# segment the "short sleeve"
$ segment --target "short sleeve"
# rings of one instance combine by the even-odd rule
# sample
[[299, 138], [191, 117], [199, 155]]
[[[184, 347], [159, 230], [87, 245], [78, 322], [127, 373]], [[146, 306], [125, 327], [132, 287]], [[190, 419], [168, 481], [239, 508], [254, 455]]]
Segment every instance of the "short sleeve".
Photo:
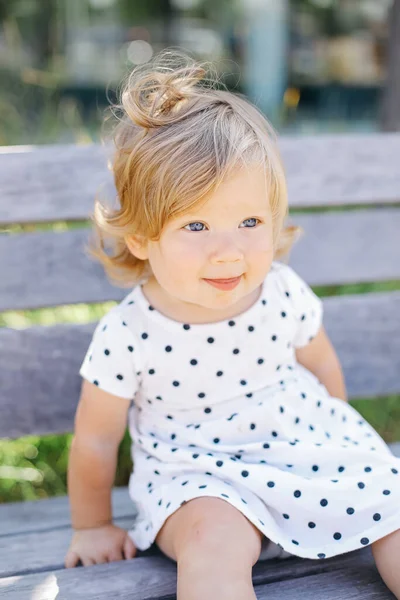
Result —
[[281, 264], [281, 274], [284, 281], [286, 295], [291, 299], [297, 324], [295, 336], [293, 342], [294, 348], [299, 348], [305, 346], [312, 341], [318, 332], [322, 324], [323, 318], [323, 304], [321, 299], [314, 293], [310, 287], [292, 268], [287, 265]]
[[112, 310], [101, 318], [95, 330], [79, 372], [80, 375], [106, 392], [128, 399], [133, 399], [138, 387], [138, 382], [136, 374], [135, 350], [137, 354], [136, 342], [133, 334], [121, 316]]

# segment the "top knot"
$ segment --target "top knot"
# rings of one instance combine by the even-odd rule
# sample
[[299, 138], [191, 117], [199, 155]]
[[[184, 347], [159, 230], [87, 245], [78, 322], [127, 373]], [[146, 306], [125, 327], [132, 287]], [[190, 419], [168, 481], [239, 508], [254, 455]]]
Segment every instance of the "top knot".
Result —
[[163, 126], [180, 120], [185, 113], [184, 107], [188, 105], [190, 100], [194, 100], [201, 95], [203, 86], [201, 82], [205, 81], [206, 71], [203, 65], [195, 61], [185, 54], [178, 52], [173, 52], [166, 50], [157, 55], [155, 60], [135, 68], [128, 76], [122, 91], [121, 99], [123, 108], [133, 123], [147, 129]]

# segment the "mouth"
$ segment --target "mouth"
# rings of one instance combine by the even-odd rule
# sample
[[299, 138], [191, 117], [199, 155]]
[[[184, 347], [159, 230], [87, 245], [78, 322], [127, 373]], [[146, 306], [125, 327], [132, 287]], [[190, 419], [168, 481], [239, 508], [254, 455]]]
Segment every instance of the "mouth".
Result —
[[242, 275], [239, 276], [234, 278], [224, 279], [204, 279], [206, 282], [213, 286], [223, 290], [230, 290], [235, 288], [239, 283], [241, 279]]

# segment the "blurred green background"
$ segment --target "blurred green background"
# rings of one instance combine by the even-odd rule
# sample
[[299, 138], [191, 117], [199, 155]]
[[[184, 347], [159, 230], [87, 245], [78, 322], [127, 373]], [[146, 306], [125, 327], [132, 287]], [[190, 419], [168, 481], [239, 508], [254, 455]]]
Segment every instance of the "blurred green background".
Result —
[[[300, 135], [306, 133], [393, 130], [398, 122], [398, 106], [393, 109], [393, 89], [398, 83], [388, 75], [388, 57], [394, 33], [390, 29], [391, 0], [270, 0], [85, 0], [0, 0], [0, 145], [53, 144], [69, 143], [84, 144], [100, 141], [105, 108], [117, 97], [119, 81], [127, 70], [150, 59], [153, 54], [166, 46], [180, 46], [201, 59], [214, 60], [222, 79], [230, 89], [245, 93], [262, 108], [279, 132]], [[66, 493], [66, 472], [72, 433], [63, 435], [31, 436], [14, 440], [0, 440], [0, 502], [38, 499]], [[0, 327], [24, 328], [34, 324], [96, 321], [116, 303], [109, 302], [95, 305], [71, 305], [32, 311], [10, 311], [0, 314]], [[400, 404], [398, 395], [375, 400], [356, 399], [350, 402], [377, 430], [387, 443], [400, 440]], [[314, 289], [319, 296], [400, 289], [400, 281], [381, 283]], [[89, 227], [89, 222], [74, 223], [61, 222], [50, 225], [14, 225], [1, 228], [2, 236], [45, 228], [60, 231], [75, 227]], [[127, 433], [120, 447], [116, 485], [126, 485], [131, 471], [130, 441]]]

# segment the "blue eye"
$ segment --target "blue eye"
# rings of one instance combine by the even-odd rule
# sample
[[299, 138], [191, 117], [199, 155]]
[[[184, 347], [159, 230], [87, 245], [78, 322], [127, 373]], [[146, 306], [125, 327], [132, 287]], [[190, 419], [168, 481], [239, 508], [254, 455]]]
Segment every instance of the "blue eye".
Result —
[[253, 226], [250, 227], [253, 228], [254, 228], [256, 224], [257, 220], [258, 221], [260, 220], [256, 218], [249, 218], [245, 220], [244, 219], [243, 223], [251, 221], [251, 222], [255, 222]]
[[[184, 229], [191, 226], [192, 225], [200, 226], [200, 227], [204, 226], [204, 224], [199, 222], [192, 222], [185, 226]], [[201, 231], [203, 230], [198, 227], [194, 228], [196, 229], [189, 229], [189, 231]]]
[[[203, 231], [205, 230], [200, 228], [204, 227], [204, 223], [199, 222], [193, 222], [188, 224], [182, 228], [187, 230], [188, 231]], [[254, 228], [259, 220], [260, 219], [254, 218], [248, 218], [243, 221], [243, 223], [247, 222], [251, 222], [253, 223], [250, 227], [250, 228]], [[192, 225], [196, 227], [192, 228], [191, 227]], [[191, 229], [187, 229], [188, 227]]]

